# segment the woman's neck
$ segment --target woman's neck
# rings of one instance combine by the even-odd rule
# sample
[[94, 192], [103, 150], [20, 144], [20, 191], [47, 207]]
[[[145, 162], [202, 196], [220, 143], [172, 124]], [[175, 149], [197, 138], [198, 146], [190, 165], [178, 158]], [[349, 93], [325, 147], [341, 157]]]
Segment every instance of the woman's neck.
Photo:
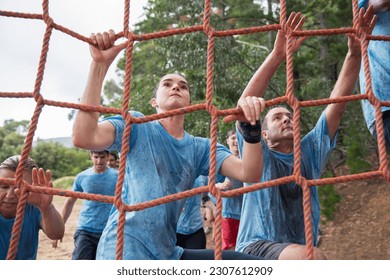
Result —
[[169, 134], [173, 137], [178, 140], [181, 140], [184, 136], [184, 115], [176, 115], [178, 116], [169, 117], [162, 119], [159, 120], [160, 123]]

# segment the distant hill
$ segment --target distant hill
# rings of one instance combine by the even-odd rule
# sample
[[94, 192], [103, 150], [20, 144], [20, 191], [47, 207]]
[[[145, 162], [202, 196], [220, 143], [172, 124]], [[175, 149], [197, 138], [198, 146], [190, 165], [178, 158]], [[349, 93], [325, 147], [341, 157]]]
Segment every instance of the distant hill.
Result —
[[38, 143], [43, 142], [43, 143], [48, 142], [52, 142], [61, 144], [67, 148], [72, 148], [74, 147], [72, 142], [72, 138], [70, 137], [57, 137], [59, 138], [42, 139], [38, 138], [37, 140], [33, 141], [33, 142], [32, 146], [35, 147]]

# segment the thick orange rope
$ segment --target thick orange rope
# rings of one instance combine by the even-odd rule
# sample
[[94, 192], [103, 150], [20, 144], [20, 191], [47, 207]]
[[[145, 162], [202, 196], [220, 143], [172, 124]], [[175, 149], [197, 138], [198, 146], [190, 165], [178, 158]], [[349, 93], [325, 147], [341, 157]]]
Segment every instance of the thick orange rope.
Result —
[[[116, 34], [116, 38], [126, 38], [128, 42], [126, 52], [126, 62], [123, 100], [121, 109], [78, 104], [45, 99], [41, 93], [41, 87], [43, 79], [50, 40], [53, 28], [86, 43], [92, 43], [88, 37], [83, 36], [56, 23], [49, 15], [49, 0], [43, 0], [42, 9], [42, 14], [34, 14], [5, 11], [0, 11], [0, 16], [43, 20], [46, 26], [35, 84], [32, 92], [0, 92], [0, 98], [34, 98], [36, 105], [21, 157], [21, 163], [18, 167], [15, 179], [0, 179], [0, 183], [13, 184], [21, 188], [21, 196], [18, 206], [9, 249], [7, 259], [14, 259], [16, 255], [24, 212], [29, 192], [33, 192], [99, 201], [114, 204], [120, 212], [118, 227], [116, 254], [116, 259], [123, 259], [125, 213], [131, 211], [137, 211], [195, 195], [207, 191], [213, 194], [217, 200], [217, 216], [215, 222], [215, 259], [222, 259], [221, 228], [222, 197], [231, 197], [258, 190], [293, 182], [301, 186], [303, 190], [303, 202], [307, 254], [307, 259], [313, 259], [313, 243], [310, 200], [310, 187], [380, 177], [390, 182], [390, 173], [387, 169], [387, 162], [381, 110], [381, 106], [390, 106], [390, 101], [380, 101], [373, 95], [367, 50], [369, 40], [383, 40], [390, 41], [390, 36], [375, 36], [366, 34], [359, 29], [357, 24], [358, 12], [357, 0], [352, 0], [353, 8], [353, 27], [347, 28], [295, 31], [286, 29], [286, 0], [280, 0], [280, 23], [256, 27], [217, 31], [210, 25], [210, 0], [205, 0], [203, 24], [189, 27], [166, 30], [152, 33], [136, 35], [129, 30], [130, 6], [130, 0], [125, 0], [124, 10], [123, 31]], [[215, 187], [216, 169], [216, 154], [218, 118], [222, 117], [238, 115], [242, 113], [240, 109], [231, 109], [219, 110], [213, 103], [213, 83], [214, 45], [215, 37], [220, 37], [273, 31], [283, 29], [288, 39], [295, 36], [318, 36], [353, 33], [359, 37], [362, 43], [363, 62], [367, 88], [367, 92], [363, 94], [329, 99], [300, 101], [294, 96], [293, 85], [293, 58], [292, 45], [288, 43], [286, 62], [287, 84], [286, 95], [266, 101], [266, 107], [283, 103], [289, 104], [294, 113], [293, 123], [294, 139], [294, 174], [268, 182], [258, 183], [248, 187], [222, 192]], [[126, 124], [122, 140], [122, 155], [120, 161], [119, 174], [114, 197], [76, 192], [57, 189], [49, 189], [37, 187], [22, 183], [22, 175], [25, 161], [31, 152], [33, 137], [44, 105], [104, 113], [121, 114], [125, 120]], [[143, 123], [175, 115], [191, 113], [205, 109], [211, 117], [210, 140], [211, 138], [209, 185], [190, 190], [134, 205], [126, 205], [121, 198], [125, 170], [126, 156], [129, 151], [129, 144], [131, 127], [133, 123]], [[132, 59], [134, 42], [148, 40], [189, 33], [202, 32], [208, 37], [207, 61], [206, 99], [205, 103], [139, 118], [133, 118], [128, 111], [130, 102], [132, 70]], [[364, 173], [312, 180], [308, 180], [301, 175], [300, 128], [300, 107], [314, 106], [366, 99], [376, 108], [376, 128], [378, 136], [379, 159], [380, 165], [378, 170]]]

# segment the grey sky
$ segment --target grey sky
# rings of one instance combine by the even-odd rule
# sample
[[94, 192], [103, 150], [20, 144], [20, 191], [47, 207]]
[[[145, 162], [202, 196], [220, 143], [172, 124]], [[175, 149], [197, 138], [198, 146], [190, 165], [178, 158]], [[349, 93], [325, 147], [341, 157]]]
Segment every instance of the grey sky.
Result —
[[[43, 38], [46, 26], [42, 20], [25, 19], [0, 16], [0, 36], [1, 40], [0, 59], [0, 92], [32, 92], [36, 78]], [[69, 102], [76, 102], [82, 94], [86, 81], [90, 63], [89, 49], [87, 44], [57, 30], [53, 30], [50, 42], [49, 49], [41, 92], [46, 99]], [[49, 13], [56, 23], [87, 37], [92, 33], [113, 29], [117, 32], [123, 29], [123, 0], [49, 0]], [[48, 106], [44, 106], [34, 138], [38, 137], [42, 139], [57, 137], [65, 137], [71, 135], [72, 122], [67, 120], [67, 116], [71, 109]], [[35, 107], [35, 101], [30, 98], [0, 98], [0, 127], [5, 119], [30, 120]], [[42, 14], [42, 0], [0, 0], [0, 10]], [[132, 25], [142, 17], [147, 0], [131, 0], [130, 24]], [[116, 78], [114, 62], [107, 75], [107, 79]]]

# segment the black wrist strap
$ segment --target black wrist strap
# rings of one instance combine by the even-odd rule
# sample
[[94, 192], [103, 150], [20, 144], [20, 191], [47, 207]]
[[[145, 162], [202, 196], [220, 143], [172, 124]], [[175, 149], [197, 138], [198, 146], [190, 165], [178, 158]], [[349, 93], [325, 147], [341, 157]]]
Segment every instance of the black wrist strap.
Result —
[[206, 202], [210, 201], [210, 197], [209, 196], [206, 196], [202, 197], [202, 205], [205, 205]]
[[239, 128], [241, 133], [243, 137], [245, 142], [253, 144], [258, 143], [261, 141], [261, 124], [259, 120], [257, 120], [255, 125], [251, 125], [250, 123], [244, 122], [239, 122]]

